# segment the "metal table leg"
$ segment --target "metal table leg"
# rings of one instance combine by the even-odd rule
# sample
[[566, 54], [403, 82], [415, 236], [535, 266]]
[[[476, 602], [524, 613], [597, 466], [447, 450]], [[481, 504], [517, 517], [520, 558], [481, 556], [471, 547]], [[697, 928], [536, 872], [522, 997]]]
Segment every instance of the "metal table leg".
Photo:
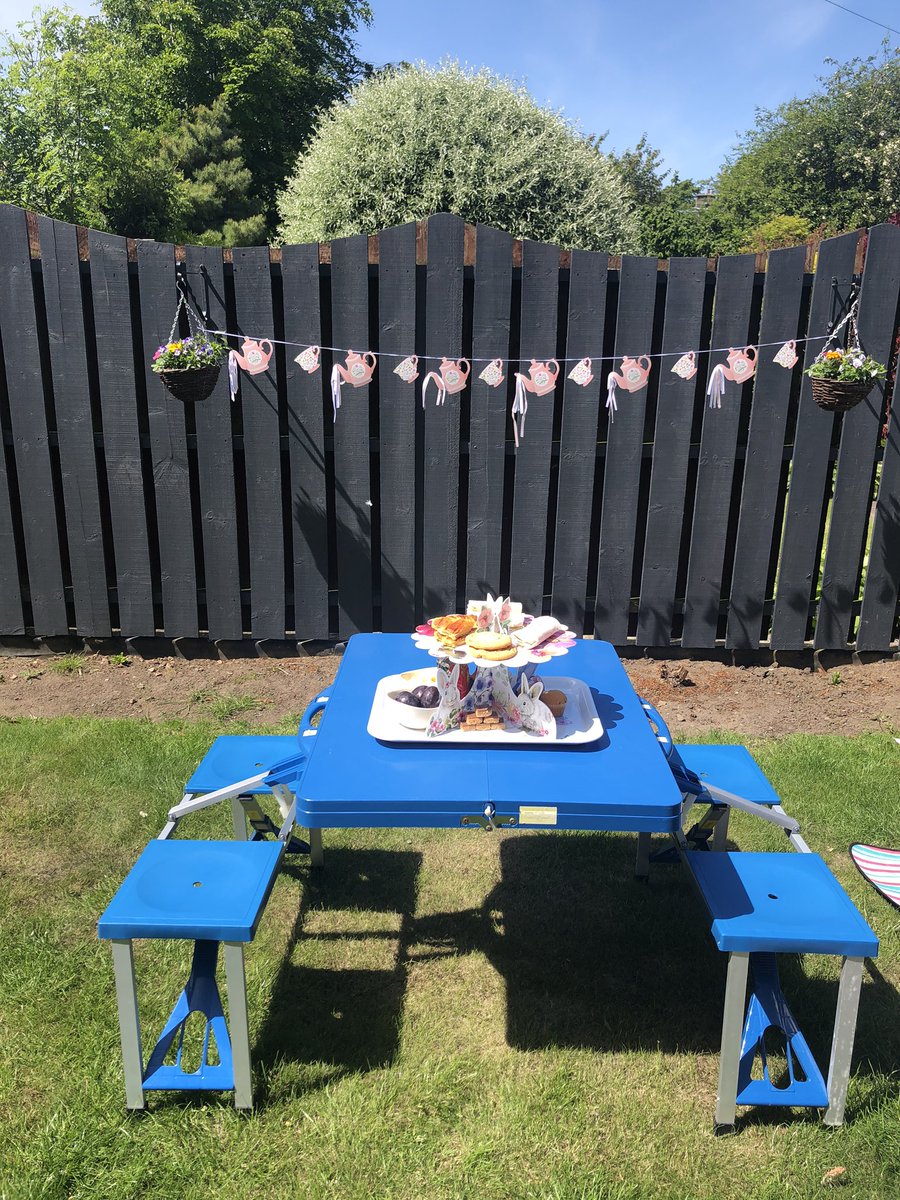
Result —
[[637, 848], [635, 864], [635, 877], [639, 879], [646, 879], [649, 877], [650, 865], [651, 834], [642, 832], [638, 833]]
[[848, 1087], [861, 986], [863, 958], [847, 957], [843, 961], [840, 980], [827, 1085], [829, 1104], [823, 1119], [826, 1126], [838, 1126], [842, 1124]]
[[143, 1065], [139, 1015], [131, 940], [111, 940], [111, 945], [115, 978], [121, 1044], [125, 1078], [126, 1103], [128, 1110], [139, 1111], [145, 1108], [143, 1085]]
[[321, 866], [323, 863], [323, 850], [322, 829], [309, 828], [310, 859], [311, 866]]
[[241, 796], [232, 796], [231, 801], [234, 839], [244, 841], [248, 839], [248, 833], [246, 815], [243, 808]]
[[741, 1044], [744, 1021], [749, 961], [749, 952], [732, 952], [729, 956], [724, 1006], [717, 1096], [714, 1121], [714, 1134], [733, 1132], [736, 1114], [736, 1103]]

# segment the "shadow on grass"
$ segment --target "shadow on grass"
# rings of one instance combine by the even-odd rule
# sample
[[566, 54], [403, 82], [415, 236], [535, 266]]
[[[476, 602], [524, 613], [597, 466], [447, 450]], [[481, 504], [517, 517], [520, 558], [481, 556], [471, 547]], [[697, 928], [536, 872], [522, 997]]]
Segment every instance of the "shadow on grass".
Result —
[[[416, 900], [417, 882], [422, 856], [418, 852], [335, 848], [327, 850], [324, 870], [312, 871], [292, 865], [285, 870], [302, 884], [302, 901], [273, 990], [268, 1012], [252, 1053], [262, 1066], [280, 1061], [323, 1064], [328, 1068], [321, 1077], [322, 1085], [349, 1074], [390, 1065], [397, 1052], [406, 981], [406, 955]], [[383, 937], [384, 933], [338, 934], [304, 934], [304, 926], [309, 910], [352, 910], [401, 914], [400, 929], [388, 935], [398, 948], [392, 968], [368, 970], [314, 968], [292, 962], [294, 948], [301, 937], [345, 942], [355, 936], [364, 939]], [[258, 1101], [263, 1104], [268, 1096], [265, 1082], [258, 1090]]]
[[[715, 1054], [719, 1050], [726, 961], [710, 939], [708, 917], [681, 865], [654, 865], [649, 886], [633, 879], [635, 839], [598, 834], [567, 836], [525, 835], [503, 837], [499, 849], [501, 879], [480, 908], [415, 917], [419, 853], [405, 851], [328, 849], [324, 869], [311, 875], [254, 1055], [261, 1063], [289, 1060], [329, 1065], [327, 1079], [389, 1065], [396, 1058], [408, 963], [483, 952], [506, 983], [507, 1044], [522, 1051], [576, 1048], [613, 1052], [627, 1050]], [[389, 937], [399, 947], [390, 970], [314, 969], [290, 963], [309, 908], [400, 913], [400, 931], [353, 934], [361, 939]], [[900, 998], [873, 964], [869, 964], [860, 1010], [853, 1074], [873, 1078], [895, 1073], [900, 1057]], [[827, 1074], [838, 983], [806, 973], [801, 956], [780, 956], [782, 983], [790, 1005], [822, 1069]], [[759, 1109], [741, 1115], [741, 1124], [782, 1122], [784, 1109]], [[347, 941], [347, 933], [305, 935], [336, 942]], [[870, 1106], [873, 1098], [862, 1088], [859, 1103]], [[304, 868], [291, 868], [299, 880], [308, 878]], [[892, 1082], [892, 1096], [900, 1092], [900, 1081]]]

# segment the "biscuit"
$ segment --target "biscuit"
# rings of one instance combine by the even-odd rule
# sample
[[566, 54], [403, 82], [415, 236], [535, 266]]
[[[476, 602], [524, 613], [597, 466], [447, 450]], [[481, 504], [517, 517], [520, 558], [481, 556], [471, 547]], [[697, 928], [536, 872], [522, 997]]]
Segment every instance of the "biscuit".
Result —
[[478, 659], [493, 661], [501, 661], [515, 657], [517, 652], [515, 647], [511, 646], [505, 648], [493, 650], [484, 650], [471, 647], [470, 648], [474, 656]]
[[475, 652], [508, 650], [512, 648], [512, 639], [508, 634], [485, 631], [469, 633], [465, 640], [467, 645]]

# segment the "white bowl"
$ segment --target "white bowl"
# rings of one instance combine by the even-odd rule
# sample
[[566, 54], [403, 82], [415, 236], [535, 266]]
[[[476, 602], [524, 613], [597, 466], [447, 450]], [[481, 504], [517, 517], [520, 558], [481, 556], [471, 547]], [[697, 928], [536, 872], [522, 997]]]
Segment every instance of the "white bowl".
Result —
[[[388, 692], [385, 701], [388, 710], [397, 722], [407, 728], [415, 730], [426, 730], [431, 718], [437, 711], [438, 706], [430, 708], [415, 707], [401, 703], [394, 699], [392, 693]], [[412, 690], [397, 688], [395, 693], [404, 690]]]

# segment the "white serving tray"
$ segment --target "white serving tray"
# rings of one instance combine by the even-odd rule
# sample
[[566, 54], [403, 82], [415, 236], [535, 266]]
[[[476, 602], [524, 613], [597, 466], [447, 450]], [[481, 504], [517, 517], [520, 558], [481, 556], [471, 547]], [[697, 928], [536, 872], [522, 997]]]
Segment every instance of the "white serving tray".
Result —
[[377, 685], [367, 726], [368, 733], [378, 740], [398, 744], [442, 746], [469, 744], [481, 746], [495, 744], [546, 748], [563, 747], [593, 742], [602, 737], [604, 731], [589, 689], [582, 681], [571, 677], [541, 677], [546, 690], [564, 691], [568, 699], [563, 715], [556, 720], [557, 738], [542, 738], [517, 730], [497, 730], [475, 732], [458, 729], [436, 737], [428, 737], [427, 732], [407, 728], [402, 726], [384, 702], [388, 692], [405, 689], [408, 681], [398, 674], [382, 678]]

